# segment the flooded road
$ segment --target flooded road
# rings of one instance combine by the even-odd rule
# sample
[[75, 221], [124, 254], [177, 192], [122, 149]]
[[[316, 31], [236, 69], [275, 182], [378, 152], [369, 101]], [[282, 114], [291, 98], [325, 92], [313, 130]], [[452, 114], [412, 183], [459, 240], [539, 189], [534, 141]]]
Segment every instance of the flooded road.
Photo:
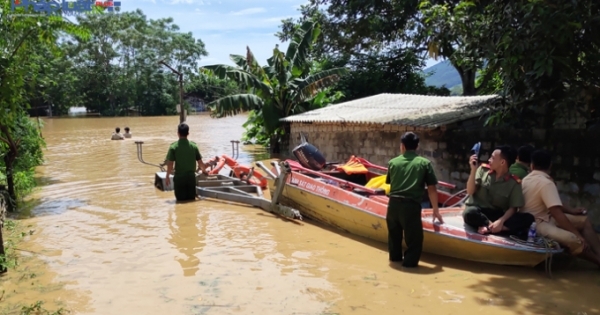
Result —
[[[600, 314], [600, 271], [585, 262], [558, 259], [553, 262], [553, 279], [547, 279], [543, 269], [486, 265], [424, 254], [418, 271], [408, 272], [394, 269], [388, 264], [386, 247], [308, 222], [301, 226], [286, 222], [258, 209], [204, 200], [186, 204], [175, 204], [173, 192], [161, 192], [153, 187], [154, 173], [159, 169], [137, 162], [135, 140], [144, 141], [144, 159], [152, 164], [163, 161], [169, 144], [175, 140], [178, 117], [154, 117], [46, 119], [43, 134], [47, 142], [46, 164], [38, 169], [40, 187], [32, 197], [28, 218], [21, 220], [23, 225], [31, 225], [35, 232], [18, 246], [23, 252], [22, 268], [35, 275], [32, 279], [3, 278], [0, 290], [7, 292], [0, 302], [0, 314], [7, 311], [9, 305], [44, 301], [47, 309], [65, 308], [76, 314], [402, 314]], [[244, 116], [217, 120], [204, 116], [189, 116], [190, 138], [198, 144], [204, 159], [225, 153], [231, 155], [231, 141], [241, 139]], [[240, 162], [269, 158], [263, 153], [240, 145]], [[133, 139], [112, 142], [109, 137], [116, 126], [131, 128]]]

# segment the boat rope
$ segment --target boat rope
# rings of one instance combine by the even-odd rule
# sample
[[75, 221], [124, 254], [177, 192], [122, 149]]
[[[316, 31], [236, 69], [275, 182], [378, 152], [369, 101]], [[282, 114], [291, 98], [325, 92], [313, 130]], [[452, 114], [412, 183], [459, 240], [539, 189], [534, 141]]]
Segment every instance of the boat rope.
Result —
[[526, 245], [534, 245], [540, 247], [544, 246], [546, 255], [545, 264], [545, 271], [549, 278], [552, 279], [552, 274], [551, 270], [553, 257], [552, 250], [560, 248], [559, 243], [549, 238], [541, 236], [535, 238], [533, 242], [525, 241], [511, 234], [510, 238], [514, 241], [521, 244]]

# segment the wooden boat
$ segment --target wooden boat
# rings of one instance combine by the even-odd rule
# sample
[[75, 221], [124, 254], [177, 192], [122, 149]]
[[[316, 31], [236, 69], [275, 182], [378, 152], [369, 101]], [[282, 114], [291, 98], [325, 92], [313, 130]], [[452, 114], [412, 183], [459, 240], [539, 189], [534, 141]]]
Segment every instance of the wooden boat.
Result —
[[[286, 186], [280, 198], [282, 204], [299, 210], [303, 216], [360, 236], [381, 242], [387, 243], [387, 226], [385, 218], [387, 210], [388, 198], [383, 190], [366, 188], [365, 184], [371, 179], [382, 174], [373, 171], [373, 169], [385, 172], [386, 168], [372, 164], [361, 158], [352, 158], [361, 162], [369, 171], [365, 174], [355, 174], [349, 175], [339, 169], [339, 165], [332, 165], [321, 171], [315, 171], [302, 167], [297, 161], [287, 160], [292, 171], [286, 182]], [[459, 205], [467, 197], [464, 190], [454, 194], [438, 188], [440, 211], [446, 223], [442, 224], [432, 222], [432, 210], [429, 204], [425, 204], [422, 219], [424, 231], [424, 252], [473, 261], [504, 265], [535, 266], [544, 261], [552, 255], [563, 251], [559, 248], [549, 248], [545, 246], [516, 240], [510, 237], [491, 235], [482, 235], [464, 224], [461, 213], [463, 209]], [[268, 186], [271, 191], [275, 190], [274, 179], [268, 178]], [[454, 190], [454, 184], [440, 183], [437, 185]]]

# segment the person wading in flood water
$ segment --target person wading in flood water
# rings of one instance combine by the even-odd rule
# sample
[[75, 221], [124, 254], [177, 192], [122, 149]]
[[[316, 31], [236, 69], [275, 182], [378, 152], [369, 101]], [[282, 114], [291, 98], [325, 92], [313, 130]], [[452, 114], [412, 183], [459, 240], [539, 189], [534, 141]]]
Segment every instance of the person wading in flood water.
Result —
[[111, 137], [111, 140], [124, 140], [124, 138], [122, 134], [120, 132], [120, 128], [118, 127], [116, 127], [114, 132]]
[[[386, 219], [388, 230], [389, 261], [393, 262], [403, 261], [402, 266], [410, 268], [417, 267], [422, 252], [423, 242], [423, 230], [421, 218], [421, 202], [423, 198], [425, 184], [427, 186], [428, 194], [433, 210], [433, 220], [437, 219], [443, 223], [438, 206], [438, 198], [436, 186], [438, 182], [430, 161], [425, 158], [418, 156], [416, 152], [419, 142], [418, 136], [412, 132], [407, 132], [401, 138], [400, 155], [389, 161], [386, 183], [390, 185], [389, 201], [387, 211]], [[403, 236], [407, 247], [403, 258], [402, 247]]]
[[129, 127], [125, 127], [124, 129], [125, 133], [123, 135], [124, 138], [132, 138], [132, 134], [130, 133], [130, 129]]
[[[196, 171], [201, 171], [206, 174], [206, 167], [202, 161], [202, 157], [196, 144], [187, 139], [189, 132], [189, 126], [182, 122], [178, 127], [178, 132], [179, 140], [171, 144], [166, 157], [167, 163], [166, 185], [170, 186], [170, 176], [174, 171], [174, 193], [177, 201], [190, 201], [195, 200], [196, 194]], [[196, 169], [196, 162], [198, 165], [198, 169]], [[175, 164], [175, 169], [172, 165]]]

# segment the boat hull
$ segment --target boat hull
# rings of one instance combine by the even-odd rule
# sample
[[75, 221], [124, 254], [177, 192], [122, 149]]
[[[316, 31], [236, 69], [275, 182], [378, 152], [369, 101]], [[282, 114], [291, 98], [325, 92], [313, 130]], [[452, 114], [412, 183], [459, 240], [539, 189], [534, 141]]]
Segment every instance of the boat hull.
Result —
[[[364, 237], [387, 244], [388, 231], [385, 216], [387, 205], [383, 203], [381, 196], [372, 199], [363, 197], [336, 187], [321, 182], [305, 175], [293, 173], [282, 194], [280, 203], [299, 210], [304, 216], [355, 235]], [[441, 209], [445, 221], [452, 221], [456, 224], [433, 224], [431, 220], [431, 210], [424, 209], [423, 214], [424, 240], [423, 248], [425, 252], [472, 261], [504, 265], [534, 266], [544, 261], [549, 255], [560, 251], [554, 250], [550, 252], [543, 248], [520, 244], [502, 237], [489, 235], [485, 236], [466, 232], [462, 222], [461, 209], [457, 208]], [[269, 179], [268, 184], [270, 190], [274, 192], [274, 181]]]

